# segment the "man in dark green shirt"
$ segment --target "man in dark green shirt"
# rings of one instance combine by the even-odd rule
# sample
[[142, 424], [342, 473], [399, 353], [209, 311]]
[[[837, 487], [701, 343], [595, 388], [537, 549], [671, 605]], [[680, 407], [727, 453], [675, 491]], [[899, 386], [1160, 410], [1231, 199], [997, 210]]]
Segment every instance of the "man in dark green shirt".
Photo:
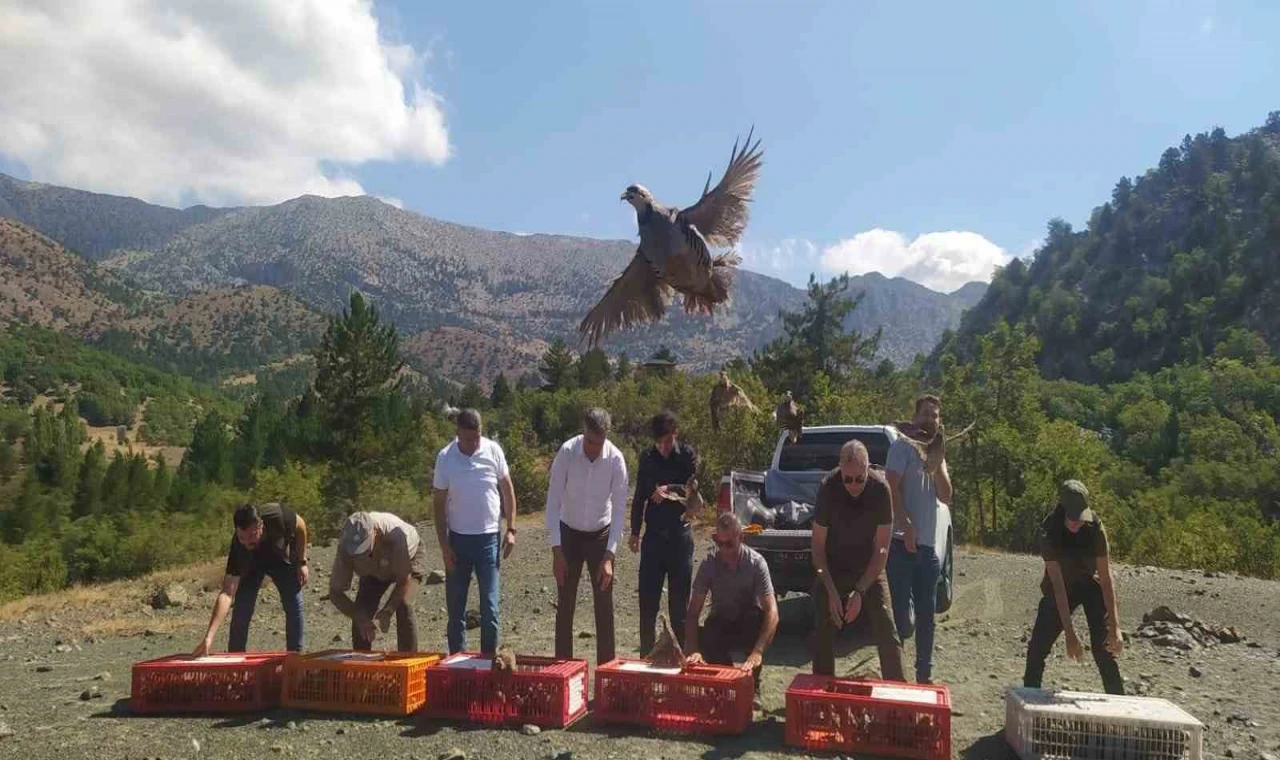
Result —
[[301, 590], [309, 578], [307, 558], [307, 527], [301, 516], [276, 502], [259, 506], [245, 504], [237, 509], [233, 518], [235, 528], [230, 546], [221, 590], [217, 597], [205, 636], [194, 652], [195, 657], [207, 654], [212, 646], [214, 637], [234, 598], [235, 602], [227, 651], [242, 652], [246, 649], [249, 624], [255, 609], [258, 592], [265, 576], [270, 576], [280, 595], [286, 618], [286, 649], [296, 652], [303, 650], [304, 622]]
[[1042, 598], [1027, 651], [1024, 686], [1040, 688], [1046, 659], [1061, 632], [1065, 631], [1068, 656], [1077, 661], [1083, 658], [1083, 650], [1070, 618], [1076, 607], [1083, 605], [1089, 627], [1092, 653], [1108, 694], [1124, 694], [1124, 684], [1115, 658], [1123, 648], [1118, 621], [1118, 609], [1109, 562], [1109, 547], [1106, 532], [1099, 518], [1088, 506], [1088, 490], [1079, 480], [1067, 480], [1059, 487], [1057, 507], [1042, 521], [1040, 534], [1041, 552], [1046, 568], [1041, 582]]

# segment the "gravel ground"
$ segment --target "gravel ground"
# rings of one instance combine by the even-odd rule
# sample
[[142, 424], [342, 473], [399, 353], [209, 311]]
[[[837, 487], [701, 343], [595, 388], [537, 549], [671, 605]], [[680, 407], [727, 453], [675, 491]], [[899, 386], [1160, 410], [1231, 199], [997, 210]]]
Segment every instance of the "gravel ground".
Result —
[[[220, 563], [169, 573], [157, 580], [122, 583], [14, 603], [0, 609], [0, 759], [313, 757], [438, 759], [460, 750], [469, 758], [716, 758], [804, 756], [784, 746], [784, 691], [794, 674], [811, 670], [808, 637], [812, 607], [808, 597], [792, 595], [781, 602], [782, 627], [766, 658], [762, 696], [765, 711], [741, 738], [700, 739], [663, 736], [642, 729], [595, 727], [589, 717], [568, 728], [526, 736], [516, 728], [492, 730], [421, 719], [350, 718], [282, 710], [245, 717], [131, 717], [127, 709], [132, 663], [192, 648], [207, 620]], [[1120, 663], [1131, 691], [1171, 699], [1205, 723], [1205, 757], [1280, 758], [1280, 584], [1231, 576], [1207, 577], [1205, 573], [1119, 567], [1117, 582], [1124, 631], [1134, 632], [1145, 613], [1161, 603], [1207, 623], [1236, 626], [1246, 641], [1179, 652], [1132, 637]], [[1020, 683], [1025, 647], [1037, 600], [1041, 564], [1036, 557], [958, 550], [956, 564], [957, 600], [940, 624], [934, 677], [951, 688], [954, 758], [1012, 758], [1002, 737], [1005, 688]], [[521, 519], [520, 545], [502, 571], [502, 638], [519, 653], [550, 654], [554, 648], [554, 588], [540, 515]], [[306, 592], [308, 650], [349, 646], [348, 623], [323, 599], [332, 549], [315, 548], [316, 574]], [[619, 655], [633, 656], [638, 646], [636, 584], [638, 558], [624, 550], [617, 564], [616, 611]], [[416, 599], [422, 649], [444, 649], [444, 585], [423, 585]], [[284, 622], [274, 590], [265, 583], [250, 636], [251, 649], [282, 649]], [[1089, 656], [1079, 665], [1068, 660], [1060, 641], [1048, 665], [1045, 684], [1099, 692], [1102, 686]], [[838, 673], [877, 675], [875, 651], [846, 642], [837, 651]], [[190, 597], [185, 606], [153, 611], [147, 603], [159, 582], [182, 584]], [[584, 582], [578, 607], [578, 631], [591, 631], [589, 593]], [[594, 661], [594, 640], [580, 637], [575, 654]], [[699, 541], [699, 554], [711, 546], [705, 532]], [[907, 642], [907, 671], [912, 672], [912, 643]], [[1085, 639], [1083, 613], [1077, 613], [1076, 624]], [[468, 642], [478, 648], [478, 631], [472, 630]], [[225, 623], [216, 646], [226, 647]], [[393, 636], [374, 645], [395, 646]]]

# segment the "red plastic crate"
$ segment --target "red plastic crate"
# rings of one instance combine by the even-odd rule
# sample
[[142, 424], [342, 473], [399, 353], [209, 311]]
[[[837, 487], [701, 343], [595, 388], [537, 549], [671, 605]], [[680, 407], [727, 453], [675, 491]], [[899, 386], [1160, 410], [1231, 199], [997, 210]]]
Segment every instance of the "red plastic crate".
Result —
[[751, 673], [735, 667], [710, 665], [681, 668], [656, 668], [643, 661], [619, 658], [598, 667], [595, 674], [595, 702], [592, 715], [597, 722], [645, 725], [663, 731], [704, 734], [742, 734], [753, 719], [754, 682]]
[[578, 659], [560, 660], [544, 657], [517, 655], [516, 671], [493, 672], [491, 658], [472, 652], [459, 652], [436, 663], [426, 670], [427, 702], [423, 713], [430, 717], [462, 720], [489, 725], [508, 724], [530, 724], [546, 727], [566, 727], [584, 715], [587, 709], [587, 661]]
[[796, 676], [786, 692], [786, 744], [809, 750], [832, 750], [920, 760], [951, 760], [951, 705], [947, 687], [867, 680], [849, 680], [801, 674]]
[[194, 658], [187, 654], [177, 654], [135, 664], [132, 668], [130, 711], [138, 713], [214, 712], [245, 712], [276, 708], [280, 704], [284, 662], [292, 655], [286, 652], [252, 652], [248, 653], [231, 653]]

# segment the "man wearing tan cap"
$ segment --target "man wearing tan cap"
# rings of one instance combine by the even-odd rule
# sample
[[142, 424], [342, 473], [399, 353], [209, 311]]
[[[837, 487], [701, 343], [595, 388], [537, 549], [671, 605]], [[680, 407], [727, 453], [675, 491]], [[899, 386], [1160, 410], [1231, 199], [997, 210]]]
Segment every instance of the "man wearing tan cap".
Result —
[[1108, 538], [1100, 520], [1088, 505], [1088, 490], [1079, 480], [1067, 480], [1059, 488], [1057, 505], [1042, 522], [1040, 534], [1041, 553], [1045, 563], [1045, 572], [1041, 582], [1042, 598], [1027, 651], [1024, 687], [1040, 688], [1046, 659], [1061, 632], [1065, 631], [1068, 657], [1078, 661], [1083, 658], [1083, 649], [1074, 629], [1071, 617], [1076, 607], [1083, 605], [1089, 629], [1092, 653], [1107, 693], [1124, 695], [1124, 684], [1116, 660], [1123, 647], [1118, 625], [1118, 609], [1109, 562]]
[[[424, 576], [425, 551], [416, 528], [394, 515], [382, 512], [355, 512], [347, 517], [341, 529], [329, 584], [329, 599], [339, 611], [352, 619], [352, 649], [369, 651], [376, 636], [375, 621], [384, 633], [389, 629], [391, 615], [395, 613], [397, 628], [397, 651], [417, 652], [417, 633], [411, 602], [414, 592]], [[360, 576], [355, 602], [346, 595], [354, 575]], [[394, 587], [382, 608], [377, 608], [384, 594], [394, 583]]]

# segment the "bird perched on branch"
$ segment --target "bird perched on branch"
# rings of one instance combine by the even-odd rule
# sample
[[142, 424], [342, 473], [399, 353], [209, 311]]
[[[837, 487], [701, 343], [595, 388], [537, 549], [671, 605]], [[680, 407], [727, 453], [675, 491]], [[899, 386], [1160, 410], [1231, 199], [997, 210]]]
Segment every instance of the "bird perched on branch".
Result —
[[893, 425], [902, 434], [904, 438], [920, 456], [925, 465], [926, 471], [934, 472], [945, 458], [946, 445], [955, 440], [970, 433], [976, 424], [976, 420], [958, 433], [948, 436], [942, 423], [938, 424], [937, 429], [933, 436], [929, 437], [926, 432], [912, 422], [899, 421]]
[[632, 260], [580, 323], [579, 332], [593, 347], [612, 331], [662, 319], [673, 290], [683, 294], [685, 312], [712, 314], [716, 306], [728, 300], [735, 269], [742, 259], [734, 253], [711, 256], [710, 246], [732, 247], [739, 241], [749, 217], [748, 204], [763, 161], [758, 140], [752, 145], [753, 127], [740, 151], [737, 140], [722, 180], [712, 189], [710, 172], [699, 201], [684, 209], [661, 204], [644, 185], [629, 185], [620, 198], [635, 207], [640, 243]]
[[775, 421], [782, 427], [786, 428], [789, 432], [789, 439], [792, 444], [797, 443], [802, 433], [804, 414], [804, 407], [796, 403], [790, 390], [785, 392], [784, 400], [777, 406], [774, 412]]
[[758, 411], [740, 386], [730, 380], [727, 372], [720, 371], [718, 382], [713, 386], [710, 397], [710, 411], [713, 430], [719, 431], [719, 415], [732, 406], [744, 407], [753, 412]]

